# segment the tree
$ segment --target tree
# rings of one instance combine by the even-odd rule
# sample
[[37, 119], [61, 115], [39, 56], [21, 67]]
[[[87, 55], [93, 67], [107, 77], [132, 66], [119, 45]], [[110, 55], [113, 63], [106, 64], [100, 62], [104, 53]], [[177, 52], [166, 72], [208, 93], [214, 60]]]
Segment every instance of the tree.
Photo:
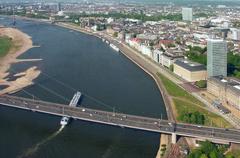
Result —
[[204, 125], [205, 121], [205, 116], [199, 112], [197, 111], [193, 112], [182, 112], [179, 117], [180, 120], [186, 123], [199, 124]]
[[209, 158], [218, 158], [218, 156], [216, 155], [218, 155], [217, 151], [213, 150], [215, 151], [210, 152], [209, 156], [211, 157]]
[[197, 87], [202, 88], [206, 88], [207, 86], [207, 81], [205, 80], [200, 80], [199, 82], [198, 80], [195, 84]]
[[234, 73], [233, 73], [235, 77], [240, 78], [240, 71], [236, 70], [234, 70]]
[[232, 53], [234, 52], [229, 52], [227, 56], [228, 60], [227, 58], [228, 62], [228, 74], [231, 75], [236, 76], [234, 77], [240, 78], [240, 55], [236, 54]]
[[175, 47], [175, 44], [171, 43], [169, 45], [168, 43], [168, 48]]
[[118, 32], [114, 32], [113, 35], [113, 37], [118, 37]]
[[202, 124], [202, 126], [205, 122], [205, 116], [201, 114], [197, 111], [198, 112], [194, 112], [197, 114], [195, 114], [197, 118], [197, 124]]
[[234, 156], [230, 153], [231, 154], [227, 154], [226, 157], [227, 158], [234, 158]]
[[202, 158], [207, 158], [209, 157], [205, 154], [203, 154], [199, 157]]
[[[225, 150], [220, 150], [221, 145], [217, 145], [212, 143], [208, 141], [206, 141], [201, 143], [201, 147], [196, 149], [192, 151], [188, 157], [189, 158], [207, 158], [205, 157], [210, 158], [226, 158], [228, 157], [224, 155]], [[232, 158], [234, 157], [229, 157]]]
[[209, 154], [216, 149], [216, 146], [212, 143], [210, 141], [206, 141], [201, 143], [201, 147], [200, 150], [204, 153]]
[[169, 68], [171, 72], [172, 71], [173, 72], [174, 71], [174, 67], [172, 63]]
[[197, 123], [196, 115], [195, 114], [191, 114], [190, 117], [190, 123]]
[[195, 150], [194, 150], [189, 154], [188, 158], [200, 158], [203, 153], [199, 150], [197, 149]]
[[177, 37], [175, 41], [179, 46], [181, 43], [181, 38], [179, 37]]
[[152, 40], [149, 44], [149, 46], [152, 46], [150, 47], [154, 46], [154, 42]]
[[207, 56], [204, 54], [199, 53], [191, 51], [189, 51], [186, 53], [186, 57], [187, 56], [189, 60], [200, 63], [200, 64], [207, 65]]

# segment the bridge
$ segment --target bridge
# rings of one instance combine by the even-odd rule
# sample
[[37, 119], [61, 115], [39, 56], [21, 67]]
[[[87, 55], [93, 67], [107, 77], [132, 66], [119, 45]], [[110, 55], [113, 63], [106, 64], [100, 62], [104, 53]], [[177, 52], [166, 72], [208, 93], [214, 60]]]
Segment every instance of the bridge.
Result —
[[177, 136], [181, 136], [201, 139], [208, 140], [215, 142], [232, 143], [240, 144], [240, 130], [236, 129], [230, 129], [210, 127], [202, 126], [180, 123], [171, 122], [167, 120], [131, 115], [121, 113], [111, 112], [80, 107], [71, 106], [43, 101], [13, 96], [6, 95], [2, 95], [0, 98], [0, 105], [11, 107], [43, 113], [61, 116], [72, 117], [70, 118], [86, 121], [102, 124], [129, 128], [134, 129], [141, 130], [158, 133], [162, 133], [172, 135], [172, 143], [176, 143]]

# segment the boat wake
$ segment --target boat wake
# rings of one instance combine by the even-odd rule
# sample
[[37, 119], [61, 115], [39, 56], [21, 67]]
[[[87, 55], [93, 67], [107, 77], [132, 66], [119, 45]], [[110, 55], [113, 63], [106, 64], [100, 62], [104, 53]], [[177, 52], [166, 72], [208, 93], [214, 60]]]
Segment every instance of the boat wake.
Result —
[[64, 128], [64, 126], [61, 126], [60, 129], [45, 139], [41, 141], [32, 147], [26, 150], [24, 153], [17, 157], [18, 158], [24, 158], [31, 157], [31, 155], [32, 155], [38, 151], [40, 147], [46, 143], [47, 142], [51, 140], [59, 134]]

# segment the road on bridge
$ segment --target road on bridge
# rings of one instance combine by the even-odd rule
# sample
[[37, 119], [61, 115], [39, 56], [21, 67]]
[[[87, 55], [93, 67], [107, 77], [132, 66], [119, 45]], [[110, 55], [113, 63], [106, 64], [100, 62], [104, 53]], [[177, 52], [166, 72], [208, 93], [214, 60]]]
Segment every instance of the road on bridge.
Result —
[[73, 107], [66, 105], [59, 104], [42, 101], [23, 98], [5, 95], [6, 96], [0, 96], [0, 104], [6, 106], [28, 110], [51, 114], [61, 116], [73, 117], [71, 118], [102, 124], [118, 126], [123, 127], [154, 132], [161, 133], [171, 134], [175, 133], [177, 135], [196, 138], [205, 139], [222, 142], [228, 143], [229, 142], [236, 143], [240, 143], [240, 130], [234, 129], [217, 128], [211, 127], [202, 126], [180, 123], [171, 122], [167, 120], [162, 120], [157, 118], [153, 118], [131, 115], [119, 113], [97, 110], [80, 107]]

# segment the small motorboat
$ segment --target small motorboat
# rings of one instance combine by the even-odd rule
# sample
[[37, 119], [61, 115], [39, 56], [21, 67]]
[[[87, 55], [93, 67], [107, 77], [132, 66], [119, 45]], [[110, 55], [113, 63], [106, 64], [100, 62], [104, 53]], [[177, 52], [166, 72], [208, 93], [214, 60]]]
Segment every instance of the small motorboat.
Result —
[[62, 117], [62, 118], [60, 122], [61, 126], [66, 126], [67, 125], [69, 121], [69, 117], [64, 117], [66, 116]]

